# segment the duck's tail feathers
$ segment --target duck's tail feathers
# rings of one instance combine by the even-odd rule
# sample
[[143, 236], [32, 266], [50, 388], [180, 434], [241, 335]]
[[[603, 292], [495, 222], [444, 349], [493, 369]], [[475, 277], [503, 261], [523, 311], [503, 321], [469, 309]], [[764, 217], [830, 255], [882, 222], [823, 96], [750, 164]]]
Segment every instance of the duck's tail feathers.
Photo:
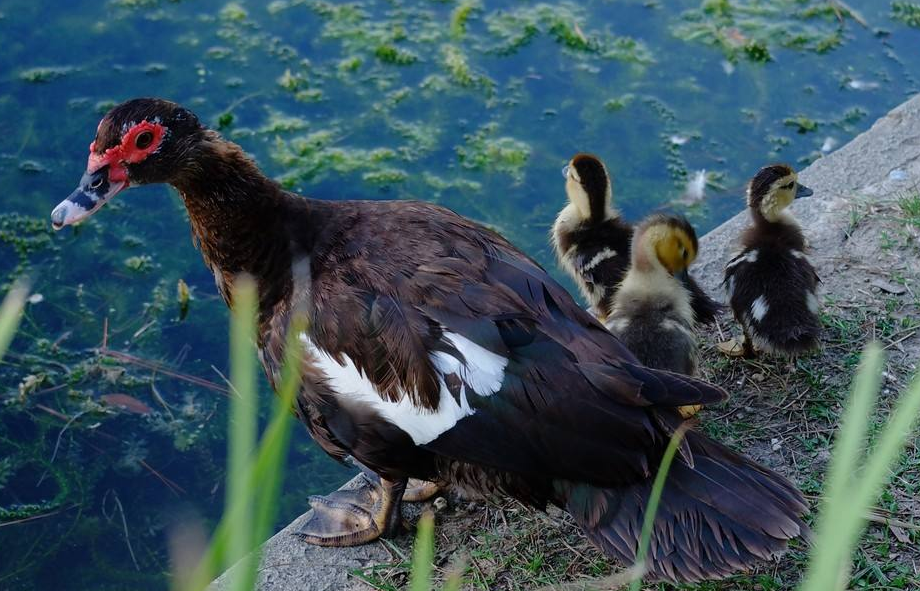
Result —
[[[671, 466], [655, 517], [645, 571], [647, 580], [690, 582], [722, 578], [751, 568], [760, 562], [773, 560], [785, 551], [789, 540], [810, 535], [802, 517], [807, 511], [806, 502], [795, 486], [781, 476], [742, 457], [727, 448], [691, 431], [685, 435], [695, 462], [693, 468], [676, 458]], [[564, 484], [565, 506], [590, 539], [606, 553], [627, 565], [634, 564], [646, 506], [651, 491], [653, 476], [646, 482], [622, 488], [599, 488], [583, 484]]]

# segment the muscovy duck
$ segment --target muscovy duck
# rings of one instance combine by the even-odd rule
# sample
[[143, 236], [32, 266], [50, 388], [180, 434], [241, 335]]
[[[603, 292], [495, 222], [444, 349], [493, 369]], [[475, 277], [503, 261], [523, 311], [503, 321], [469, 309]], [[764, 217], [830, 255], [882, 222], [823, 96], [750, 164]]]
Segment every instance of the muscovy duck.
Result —
[[[302, 383], [295, 410], [320, 446], [334, 458], [354, 457], [381, 477], [380, 485], [354, 493], [335, 493], [314, 504], [314, 516], [301, 532], [309, 542], [332, 545], [361, 543], [396, 532], [402, 493], [409, 476], [464, 486], [489, 494], [504, 494], [541, 508], [552, 502], [570, 512], [591, 540], [610, 555], [628, 563], [634, 560], [645, 506], [660, 459], [671, 436], [683, 423], [677, 407], [723, 400], [725, 391], [697, 379], [645, 367], [538, 265], [497, 234], [437, 205], [407, 201], [323, 201], [290, 194], [264, 175], [240, 147], [202, 125], [192, 112], [166, 100], [143, 98], [119, 104], [101, 119], [81, 184], [51, 214], [55, 229], [81, 221], [126, 187], [167, 182], [177, 189], [186, 206], [195, 238], [225, 300], [232, 305], [233, 282], [244, 273], [254, 277], [259, 288], [258, 349], [269, 380], [277, 384], [289, 320], [296, 309], [309, 315]], [[670, 471], [656, 518], [647, 568], [650, 578], [687, 581], [722, 577], [776, 556], [805, 531], [806, 502], [789, 480], [690, 430]]]

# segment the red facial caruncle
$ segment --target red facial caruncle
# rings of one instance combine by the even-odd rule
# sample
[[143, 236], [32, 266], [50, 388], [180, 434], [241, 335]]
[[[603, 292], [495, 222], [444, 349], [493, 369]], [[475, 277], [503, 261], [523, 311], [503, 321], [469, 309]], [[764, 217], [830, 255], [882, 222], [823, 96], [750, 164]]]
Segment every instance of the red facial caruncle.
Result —
[[123, 136], [120, 144], [108, 149], [103, 154], [98, 154], [95, 149], [95, 141], [88, 146], [90, 151], [87, 164], [87, 173], [92, 173], [104, 166], [109, 165], [108, 180], [112, 183], [128, 183], [126, 163], [139, 163], [158, 149], [167, 131], [165, 127], [155, 122], [143, 121], [131, 127]]

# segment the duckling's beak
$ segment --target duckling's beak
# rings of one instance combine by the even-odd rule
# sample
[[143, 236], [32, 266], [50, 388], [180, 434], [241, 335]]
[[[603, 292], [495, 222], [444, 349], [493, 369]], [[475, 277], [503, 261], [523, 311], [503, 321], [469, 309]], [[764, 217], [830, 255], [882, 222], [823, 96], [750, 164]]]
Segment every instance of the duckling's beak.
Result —
[[807, 197], [813, 195], [813, 190], [801, 184], [798, 183], [795, 195], [795, 200], [803, 197]]
[[59, 230], [66, 226], [77, 223], [87, 218], [100, 209], [104, 204], [118, 193], [130, 185], [127, 179], [116, 181], [111, 180], [109, 174], [110, 166], [106, 165], [93, 172], [86, 172], [83, 176], [77, 189], [72, 192], [68, 197], [55, 207], [51, 214], [52, 225], [55, 230]]
[[683, 283], [687, 284], [690, 280], [689, 272], [687, 268], [681, 270], [674, 273], [674, 277]]
[[562, 169], [562, 174], [564, 178], [568, 179], [569, 175], [570, 167], [570, 165], [566, 164]]

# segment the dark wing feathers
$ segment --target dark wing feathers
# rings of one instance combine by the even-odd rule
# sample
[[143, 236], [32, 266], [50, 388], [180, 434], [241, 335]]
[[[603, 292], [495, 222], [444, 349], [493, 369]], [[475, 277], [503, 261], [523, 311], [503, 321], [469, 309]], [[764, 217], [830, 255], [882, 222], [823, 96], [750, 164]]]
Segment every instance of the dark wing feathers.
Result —
[[[395, 387], [422, 388], [419, 398], [429, 409], [436, 406], [435, 374], [426, 355], [444, 345], [443, 332], [456, 332], [480, 346], [508, 359], [502, 389], [489, 397], [471, 396], [470, 403], [477, 411], [425, 446], [437, 454], [513, 471], [560, 470], [560, 476], [600, 483], [621, 482], [645, 476], [669, 434], [654, 413], [678, 414], [670, 407], [723, 399], [724, 391], [703, 381], [657, 372], [639, 366], [633, 356], [537, 264], [522, 254], [501, 237], [439, 207], [426, 204], [364, 202], [353, 214], [364, 218], [367, 224], [355, 224], [352, 233], [362, 246], [347, 245], [315, 254], [314, 285], [324, 296], [315, 298], [317, 319], [349, 322], [353, 337], [330, 339], [331, 326], [314, 334], [317, 344], [331, 354], [347, 354], [384, 393]], [[367, 302], [363, 317], [353, 318], [353, 309], [331, 294], [345, 293], [355, 297]], [[582, 367], [597, 374], [594, 385], [583, 372]], [[496, 435], [507, 432], [507, 442]], [[362, 257], [349, 256], [360, 250]]]

